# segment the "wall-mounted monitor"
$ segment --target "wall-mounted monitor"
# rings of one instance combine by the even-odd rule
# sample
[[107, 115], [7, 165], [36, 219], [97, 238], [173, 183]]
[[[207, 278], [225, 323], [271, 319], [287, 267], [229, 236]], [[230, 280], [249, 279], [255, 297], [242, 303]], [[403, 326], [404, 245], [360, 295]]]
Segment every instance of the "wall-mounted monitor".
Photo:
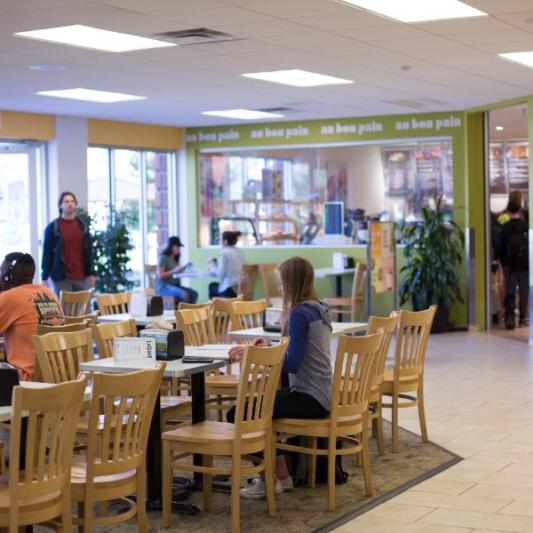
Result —
[[324, 217], [324, 233], [327, 235], [341, 235], [345, 232], [343, 231], [344, 223], [344, 202], [324, 202], [323, 206], [324, 212], [323, 219]]

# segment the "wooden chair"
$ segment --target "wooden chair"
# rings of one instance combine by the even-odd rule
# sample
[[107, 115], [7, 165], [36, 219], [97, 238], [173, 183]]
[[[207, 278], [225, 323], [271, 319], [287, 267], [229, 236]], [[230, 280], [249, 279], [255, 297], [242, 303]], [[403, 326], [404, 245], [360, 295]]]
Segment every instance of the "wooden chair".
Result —
[[145, 264], [144, 267], [147, 285], [146, 286], [147, 288], [155, 291], [156, 287], [157, 267], [157, 265]]
[[257, 275], [257, 265], [244, 264], [241, 268], [239, 280], [238, 290], [238, 294], [245, 300], [253, 300], [254, 298], [256, 281]]
[[113, 339], [121, 337], [137, 337], [137, 329], [135, 319], [127, 319], [129, 320], [107, 323], [100, 323], [92, 326], [92, 330], [100, 360], [103, 358], [108, 358], [113, 356]]
[[76, 324], [85, 321], [91, 326], [97, 323], [98, 316], [100, 312], [96, 311], [91, 313], [83, 315], [77, 316], [72, 316], [64, 315], [64, 321], [65, 325]]
[[50, 333], [40, 336], [36, 335], [32, 337], [35, 348], [38, 365], [43, 378], [45, 382], [58, 384], [67, 381], [72, 381], [77, 379], [79, 372], [79, 362], [93, 361], [94, 357], [92, 335], [90, 329], [83, 329], [85, 330], [75, 332], [55, 333]]
[[212, 302], [213, 323], [214, 331], [214, 338], [216, 343], [225, 344], [231, 344], [231, 341], [229, 337], [229, 333], [231, 329], [231, 307], [233, 302], [242, 301], [242, 295], [235, 298], [214, 298]]
[[90, 304], [93, 293], [90, 289], [85, 291], [79, 291], [75, 292], [63, 291], [60, 292], [60, 303], [64, 314], [70, 316], [81, 316], [90, 313]]
[[131, 300], [131, 293], [127, 292], [122, 293], [118, 293], [100, 294], [96, 295], [96, 302], [101, 315], [119, 314], [128, 313], [128, 307]]
[[333, 315], [337, 314], [338, 315], [346, 314], [350, 315], [350, 321], [355, 322], [358, 309], [362, 311], [364, 299], [366, 270], [366, 265], [358, 262], [355, 267], [355, 271], [352, 286], [352, 293], [350, 297], [346, 297], [326, 298], [325, 301], [329, 304], [331, 313]]
[[[78, 515], [73, 522], [82, 526], [84, 532], [91, 532], [97, 527], [106, 525], [113, 526], [136, 516], [139, 531], [146, 533], [148, 529], [145, 502], [146, 450], [149, 430], [157, 395], [165, 367], [165, 363], [161, 363], [154, 369], [122, 374], [93, 373], [93, 392], [89, 413], [87, 437], [87, 452], [85, 456], [76, 456], [73, 461], [71, 480], [72, 501], [78, 504]], [[94, 516], [94, 504], [98, 503], [101, 511], [106, 509], [106, 504], [112, 500], [121, 500], [128, 504], [127, 510], [118, 514]], [[133, 493], [136, 497], [135, 501], [129, 498]]]
[[[239, 384], [234, 424], [215, 421], [206, 421], [195, 425], [185, 426], [163, 434], [163, 527], [169, 527], [171, 504], [172, 474], [173, 470], [199, 472], [203, 473], [204, 509], [209, 510], [211, 506], [213, 475], [231, 475], [231, 499], [232, 533], [238, 533], [240, 525], [240, 486], [241, 476], [256, 474], [264, 470], [267, 490], [267, 502], [270, 515], [275, 516], [275, 507], [273, 474], [272, 433], [272, 413], [275, 394], [279, 381], [282, 363], [288, 344], [286, 339], [278, 345], [273, 347], [247, 347], [242, 363], [241, 378]], [[214, 456], [223, 456], [232, 458], [231, 466], [214, 466], [213, 460]], [[194, 453], [203, 455], [203, 466], [193, 464], [189, 461], [180, 461]], [[241, 466], [242, 459], [252, 460], [253, 466]], [[262, 451], [264, 459], [249, 456]]]
[[[391, 403], [382, 403], [382, 407], [392, 409], [392, 446], [393, 452], [398, 452], [398, 445], [399, 409], [417, 406], [423, 443], [428, 441], [427, 429], [425, 416], [423, 383], [425, 358], [431, 327], [437, 307], [433, 304], [428, 310], [416, 312], [408, 311], [400, 311], [398, 333], [396, 342], [394, 366], [385, 371], [382, 386], [382, 394], [391, 397]], [[411, 394], [416, 393], [416, 397]]]
[[379, 455], [383, 455], [385, 450], [384, 445], [383, 427], [382, 406], [382, 387], [387, 359], [391, 342], [399, 321], [399, 312], [392, 312], [389, 317], [370, 316], [368, 321], [367, 334], [374, 334], [380, 331], [383, 333], [383, 340], [376, 357], [376, 363], [374, 366], [374, 371], [371, 390], [369, 396], [369, 407], [370, 405], [369, 417], [372, 422], [374, 435], [377, 439], [377, 447]]
[[263, 313], [267, 307], [267, 302], [264, 298], [259, 300], [251, 301], [236, 301], [231, 303], [231, 331], [240, 330], [259, 327], [263, 327]]
[[211, 307], [211, 302], [199, 303], [194, 304], [185, 302], [179, 302], [178, 306], [178, 310], [182, 310], [197, 309], [206, 308], [210, 309]]
[[282, 303], [282, 296], [280, 286], [281, 284], [277, 267], [279, 266], [275, 263], [271, 263], [267, 264], [259, 264], [258, 269], [262, 285], [265, 298], [269, 307], [281, 307]]
[[[329, 417], [322, 419], [278, 419], [273, 421], [273, 429], [275, 433], [292, 436], [305, 436], [310, 442], [310, 446], [289, 444], [278, 441], [275, 445], [277, 449], [302, 453], [310, 455], [310, 467], [308, 471], [309, 486], [314, 489], [316, 477], [316, 459], [318, 455], [325, 455], [328, 459], [328, 479], [327, 490], [329, 511], [335, 510], [335, 467], [336, 455], [361, 454], [366, 494], [373, 496], [372, 477], [368, 450], [369, 446], [368, 435], [368, 401], [373, 375], [373, 366], [383, 338], [383, 333], [373, 335], [356, 337], [342, 335], [339, 340], [333, 379], [331, 408]], [[328, 443], [328, 449], [317, 449], [317, 438], [326, 438]], [[336, 449], [337, 438], [343, 442], [344, 448]]]
[[[86, 375], [75, 381], [47, 388], [30, 389], [16, 386], [13, 392], [13, 415], [11, 421], [9, 475], [0, 477], [0, 526], [8, 529], [10, 533], [18, 533], [19, 527], [55, 520], [60, 517], [62, 531], [68, 533], [72, 531], [71, 497], [69, 487], [75, 432], [86, 382]], [[22, 470], [20, 463], [21, 450], [25, 450], [25, 465]], [[22, 431], [22, 419], [27, 420], [27, 429], [24, 439]]]
[[84, 320], [79, 322], [58, 326], [53, 326], [42, 324], [37, 324], [37, 335], [43, 335], [49, 333], [60, 333], [69, 332], [82, 331], [90, 327], [88, 322]]

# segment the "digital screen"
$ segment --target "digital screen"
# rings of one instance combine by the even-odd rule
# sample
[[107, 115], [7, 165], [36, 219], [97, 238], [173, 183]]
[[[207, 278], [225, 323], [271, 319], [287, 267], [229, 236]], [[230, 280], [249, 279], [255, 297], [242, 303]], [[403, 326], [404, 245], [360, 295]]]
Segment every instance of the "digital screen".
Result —
[[327, 235], [343, 235], [343, 230], [344, 216], [343, 211], [344, 209], [343, 202], [324, 202], [324, 233]]

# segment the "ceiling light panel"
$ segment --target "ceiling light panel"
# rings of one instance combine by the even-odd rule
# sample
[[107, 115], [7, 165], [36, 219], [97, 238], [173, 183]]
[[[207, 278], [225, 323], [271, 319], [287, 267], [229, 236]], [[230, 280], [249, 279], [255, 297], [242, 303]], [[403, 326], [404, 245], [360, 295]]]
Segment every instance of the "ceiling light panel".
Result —
[[464, 3], [458, 0], [345, 0], [341, 0], [344, 3], [379, 14], [406, 23], [413, 23], [442, 20], [483, 16], [488, 14]]
[[202, 112], [203, 115], [220, 117], [227, 118], [232, 118], [244, 120], [254, 120], [270, 118], [280, 118], [284, 116], [284, 115], [277, 113], [271, 113], [262, 111], [245, 109], [230, 109], [226, 110], [222, 110], [206, 111]]
[[312, 87], [329, 85], [352, 84], [354, 81], [308, 71], [297, 69], [290, 70], [286, 70], [263, 72], [242, 74], [243, 77], [298, 87]]
[[501, 53], [500, 52], [499, 57], [515, 62], [528, 67], [533, 68], [533, 51], [525, 51], [523, 52]]
[[35, 94], [39, 95], [62, 98], [94, 102], [103, 103], [113, 103], [126, 101], [143, 100], [147, 97], [114, 92], [96, 90], [80, 88], [75, 88], [72, 89], [40, 91]]
[[14, 33], [15, 36], [66, 45], [109, 52], [125, 52], [156, 48], [177, 46], [173, 43], [129, 34], [110, 31], [82, 25], [67, 26], [20, 32]]

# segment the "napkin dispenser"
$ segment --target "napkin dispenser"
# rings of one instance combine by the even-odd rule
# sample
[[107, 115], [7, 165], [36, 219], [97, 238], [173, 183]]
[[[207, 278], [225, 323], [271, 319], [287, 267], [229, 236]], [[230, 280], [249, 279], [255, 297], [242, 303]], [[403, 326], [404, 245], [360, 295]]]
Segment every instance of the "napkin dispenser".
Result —
[[156, 359], [166, 361], [180, 359], [184, 356], [185, 349], [183, 332], [175, 330], [169, 331], [161, 329], [145, 329], [140, 332], [140, 337], [154, 337], [156, 344]]
[[160, 296], [153, 296], [147, 300], [147, 310], [146, 315], [150, 317], [153, 316], [159, 316], [164, 314], [163, 298]]
[[14, 387], [20, 384], [18, 372], [15, 367], [5, 362], [0, 362], [0, 406], [10, 406], [12, 403], [12, 392]]

